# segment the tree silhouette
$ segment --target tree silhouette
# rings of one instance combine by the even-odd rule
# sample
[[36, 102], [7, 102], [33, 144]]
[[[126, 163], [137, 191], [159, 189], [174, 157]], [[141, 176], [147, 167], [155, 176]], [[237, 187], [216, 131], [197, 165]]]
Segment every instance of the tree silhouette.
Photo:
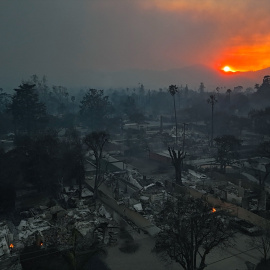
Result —
[[81, 198], [82, 184], [83, 181], [85, 177], [84, 158], [82, 142], [80, 138], [80, 135], [76, 129], [72, 128], [71, 129], [67, 129], [65, 136], [65, 137], [62, 141], [62, 162], [63, 176], [63, 180], [70, 183], [71, 180], [75, 179], [77, 184], [79, 185], [79, 198]]
[[57, 113], [60, 115], [65, 113], [67, 108], [67, 106], [69, 99], [69, 94], [66, 87], [60, 86], [53, 86], [52, 88], [53, 92], [52, 92], [54, 96], [54, 101], [56, 102], [57, 106]]
[[203, 82], [201, 82], [199, 88], [199, 93], [202, 94], [204, 93], [205, 87]]
[[12, 96], [12, 101], [9, 106], [9, 110], [11, 111], [13, 117], [15, 128], [15, 134], [17, 135], [19, 131], [25, 132], [29, 135], [33, 134], [37, 130], [40, 125], [46, 123], [46, 108], [45, 104], [39, 101], [38, 95], [35, 89], [35, 85], [25, 84], [21, 84], [18, 89], [13, 89], [17, 92]]
[[214, 106], [217, 101], [217, 100], [214, 94], [212, 94], [207, 101], [211, 106], [211, 113], [212, 111], [211, 118], [211, 144], [210, 144], [212, 148], [213, 146], [213, 141], [214, 125], [214, 121], [213, 116], [214, 110]]
[[182, 185], [182, 180], [181, 175], [182, 177], [182, 167], [183, 161], [186, 155], [187, 154], [182, 151], [178, 150], [176, 154], [176, 152], [173, 148], [169, 147], [168, 146], [168, 150], [172, 161], [172, 165], [174, 166], [175, 170], [175, 175], [176, 183]]
[[230, 106], [230, 102], [231, 98], [230, 99], [232, 90], [231, 89], [227, 89], [226, 93], [228, 94], [229, 100], [229, 104]]
[[109, 138], [109, 134], [104, 131], [99, 131], [101, 132], [93, 132], [85, 136], [84, 141], [84, 142], [88, 148], [88, 150], [92, 150], [95, 158], [95, 162], [96, 170], [94, 186], [94, 200], [97, 198], [98, 194], [98, 190], [99, 186], [103, 183], [104, 179], [102, 173], [102, 169], [101, 165], [103, 149], [104, 145], [108, 142]]
[[205, 261], [208, 254], [215, 248], [229, 243], [229, 241], [233, 234], [227, 223], [223, 222], [221, 216], [225, 214], [221, 211], [217, 212], [213, 212], [211, 206], [203, 199], [184, 198], [179, 196], [179, 197], [172, 200], [168, 200], [165, 204], [163, 209], [157, 217], [157, 221], [156, 222], [161, 231], [156, 238], [156, 243], [155, 247], [156, 251], [165, 257], [168, 257], [180, 264], [185, 270], [203, 270], [206, 266]]
[[171, 95], [172, 95], [174, 103], [174, 109], [175, 119], [176, 133], [176, 137], [175, 142], [177, 145], [178, 140], [178, 136], [177, 121], [176, 112], [175, 99], [175, 95], [178, 91], [178, 87], [175, 85], [170, 85], [168, 90]]
[[9, 103], [10, 103], [10, 95], [4, 92], [2, 88], [0, 88], [0, 113], [1, 113], [5, 112], [7, 108]]
[[237, 151], [241, 145], [242, 141], [236, 138], [235, 136], [231, 135], [224, 135], [213, 139], [216, 143], [217, 149], [217, 155], [216, 159], [220, 164], [220, 168], [225, 174], [226, 170], [226, 166], [230, 165], [233, 161], [234, 160], [238, 158], [238, 151]]
[[268, 135], [270, 131], [269, 116], [270, 118], [270, 107], [265, 107], [267, 108], [256, 110], [254, 109], [249, 112], [248, 115], [252, 120], [253, 121], [254, 131], [264, 135]]
[[48, 132], [38, 134], [34, 136], [17, 136], [15, 141], [16, 145], [16, 154], [20, 158], [19, 162], [20, 166], [20, 170], [24, 180], [32, 184], [37, 187], [39, 191], [45, 191], [57, 196], [60, 188], [60, 181], [62, 177], [61, 168], [61, 154], [60, 142], [57, 135], [57, 131], [46, 131]]
[[80, 114], [84, 117], [88, 124], [92, 129], [93, 130], [97, 130], [104, 127], [105, 121], [107, 117], [110, 112], [111, 106], [111, 104], [108, 99], [108, 96], [104, 96], [104, 90], [89, 89], [87, 93], [84, 96], [80, 106]]

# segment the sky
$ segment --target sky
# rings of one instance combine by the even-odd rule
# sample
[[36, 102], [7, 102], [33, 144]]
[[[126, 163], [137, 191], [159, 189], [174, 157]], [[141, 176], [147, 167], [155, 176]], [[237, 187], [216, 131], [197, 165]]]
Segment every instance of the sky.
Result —
[[45, 75], [56, 83], [63, 84], [67, 83], [80, 84], [92, 83], [86, 79], [91, 73], [134, 69], [151, 70], [167, 70], [196, 65], [205, 65], [214, 69], [221, 69], [228, 65], [233, 71], [249, 71], [262, 69], [270, 66], [270, 18], [269, 14], [270, 6], [270, 0], [137, 0], [23, 0], [0, 0], [0, 83], [10, 83], [18, 85], [22, 79], [28, 79], [32, 74]]

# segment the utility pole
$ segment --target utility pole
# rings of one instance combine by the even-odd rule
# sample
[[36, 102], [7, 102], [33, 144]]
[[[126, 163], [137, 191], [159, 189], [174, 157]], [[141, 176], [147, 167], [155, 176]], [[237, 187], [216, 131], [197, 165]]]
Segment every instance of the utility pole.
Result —
[[175, 143], [177, 146], [178, 141], [178, 137], [177, 122], [176, 110], [175, 99], [175, 95], [178, 91], [178, 87], [175, 85], [170, 85], [169, 88], [169, 90], [168, 90], [171, 95], [172, 95], [174, 104], [174, 109], [175, 119], [176, 135]]
[[206, 101], [211, 105], [211, 113], [212, 111], [211, 116], [211, 139], [210, 146], [213, 147], [213, 141], [214, 125], [214, 121], [213, 117], [214, 111], [214, 106], [217, 101], [216, 96], [215, 98], [215, 94], [212, 94], [208, 97], [210, 98]]
[[188, 124], [187, 123], [183, 123], [183, 142], [182, 149], [184, 153], [185, 145], [185, 137], [186, 127]]
[[163, 131], [163, 117], [164, 116], [160, 115], [160, 133], [164, 132]]

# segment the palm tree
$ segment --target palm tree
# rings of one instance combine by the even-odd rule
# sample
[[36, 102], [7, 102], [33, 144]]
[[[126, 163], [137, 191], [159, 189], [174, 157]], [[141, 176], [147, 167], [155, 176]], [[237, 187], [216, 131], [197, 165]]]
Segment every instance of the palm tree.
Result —
[[175, 121], [176, 131], [176, 139], [175, 141], [177, 145], [178, 137], [177, 139], [178, 134], [177, 129], [177, 121], [176, 112], [175, 99], [175, 95], [178, 91], [178, 87], [175, 85], [170, 85], [168, 90], [171, 95], [173, 96], [174, 106]]
[[211, 147], [213, 147], [213, 137], [214, 123], [213, 118], [214, 106], [217, 101], [216, 96], [215, 98], [215, 94], [212, 94], [207, 101], [211, 106], [212, 111], [212, 115], [211, 119], [212, 123], [211, 128]]

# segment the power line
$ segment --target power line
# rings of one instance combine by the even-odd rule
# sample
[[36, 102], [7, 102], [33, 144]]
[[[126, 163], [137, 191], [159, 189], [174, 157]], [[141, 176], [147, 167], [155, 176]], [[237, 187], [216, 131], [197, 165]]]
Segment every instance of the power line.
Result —
[[[249, 251], [256, 249], [256, 247], [252, 248], [251, 248], [241, 252], [235, 254], [221, 259], [215, 261], [211, 263], [207, 264], [207, 266], [218, 263], [219, 262], [235, 257], [241, 254], [244, 254]], [[53, 252], [40, 255], [31, 257], [29, 258], [22, 259], [19, 261], [25, 261], [33, 259], [42, 257], [47, 256], [58, 253], [69, 250], [70, 248], [69, 249], [65, 249], [60, 251], [57, 251]], [[42, 251], [41, 249], [40, 251]]]
[[[68, 249], [64, 249], [66, 250], [58, 251], [60, 250], [53, 252], [44, 254], [28, 258], [23, 259], [19, 260], [22, 261], [20, 262], [25, 261], [37, 258], [46, 256], [62, 252], [63, 251], [70, 250]], [[42, 251], [41, 249], [40, 251]]]
[[[59, 251], [61, 250], [58, 250], [54, 252], [44, 254], [30, 257], [31, 258], [27, 258], [20, 260], [23, 261], [29, 260], [33, 259], [46, 256], [53, 254], [58, 253], [65, 251], [70, 250], [71, 246], [70, 248], [66, 249]], [[26, 255], [36, 253], [43, 252], [49, 250], [55, 249], [57, 247], [51, 247], [53, 248], [40, 249], [35, 251], [27, 252], [26, 252], [21, 255]], [[155, 225], [150, 225], [146, 226], [140, 227], [140, 229], [149, 228]], [[128, 232], [133, 232], [137, 230], [135, 229], [131, 229], [127, 230], [124, 231]], [[114, 230], [116, 228], [121, 229], [120, 227], [113, 227]], [[108, 227], [109, 230], [112, 227]], [[44, 242], [46, 243], [46, 239]]]
[[258, 248], [255, 247], [253, 248], [249, 249], [238, 253], [227, 257], [221, 259], [208, 264], [206, 265], [208, 266], [219, 262], [230, 258], [235, 257], [241, 254], [243, 254], [247, 252]]
[[[31, 251], [23, 253], [23, 255], [26, 255], [39, 252], [43, 251], [45, 249], [38, 249], [40, 250]], [[50, 250], [55, 248], [46, 248], [46, 250]], [[16, 252], [15, 250], [14, 253]]]
[[[249, 251], [256, 249], [256, 247], [255, 247], [237, 253], [232, 255], [215, 261], [208, 264], [206, 265], [210, 265], [229, 259], [238, 256], [238, 255], [247, 253]], [[70, 250], [70, 248], [59, 251], [59, 250], [52, 252], [35, 256], [33, 256], [29, 258], [22, 259], [19, 261], [25, 261], [42, 257], [48, 256], [53, 254], [60, 253], [64, 251]], [[24, 253], [23, 255], [31, 254], [44, 251], [45, 250], [42, 249], [38, 250], [31, 252]], [[144, 229], [152, 226], [154, 225], [149, 225], [145, 226], [139, 228], [141, 229]], [[124, 231], [131, 232], [136, 231], [136, 229], [129, 229]], [[53, 248], [48, 248], [50, 249], [46, 249], [46, 251], [48, 250], [55, 249]], [[116, 227], [119, 228], [120, 230], [120, 227]], [[110, 227], [109, 228], [110, 230]]]

